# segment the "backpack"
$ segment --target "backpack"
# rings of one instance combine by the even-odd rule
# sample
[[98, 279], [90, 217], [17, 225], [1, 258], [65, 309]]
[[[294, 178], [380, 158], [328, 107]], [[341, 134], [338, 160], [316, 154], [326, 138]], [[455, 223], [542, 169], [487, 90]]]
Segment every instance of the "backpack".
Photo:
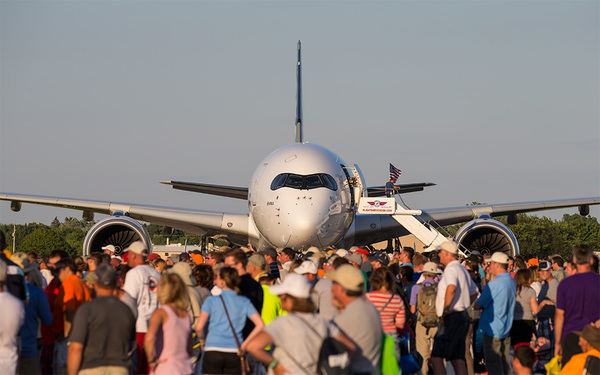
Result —
[[[298, 315], [295, 315], [301, 320], [322, 340], [317, 366], [317, 374], [322, 375], [344, 375], [350, 373], [350, 356], [345, 346], [327, 333], [327, 337], [323, 338], [311, 325]], [[295, 362], [294, 358], [291, 356], [289, 357]], [[297, 362], [296, 364], [303, 368]]]
[[436, 314], [436, 310], [435, 305], [438, 288], [438, 284], [434, 283], [427, 286], [420, 282], [421, 290], [417, 293], [417, 309], [419, 313], [418, 316], [417, 321], [427, 328], [433, 328], [438, 326], [439, 320], [438, 316]]

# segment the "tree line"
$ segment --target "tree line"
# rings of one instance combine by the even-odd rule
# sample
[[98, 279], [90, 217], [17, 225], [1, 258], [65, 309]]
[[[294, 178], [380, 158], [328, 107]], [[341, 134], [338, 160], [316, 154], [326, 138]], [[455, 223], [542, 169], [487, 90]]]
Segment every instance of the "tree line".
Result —
[[[525, 258], [547, 256], [558, 253], [570, 259], [570, 251], [573, 245], [583, 242], [593, 246], [596, 250], [600, 249], [600, 225], [596, 217], [589, 216], [574, 215], [565, 214], [559, 221], [543, 216], [519, 214], [517, 223], [509, 226], [505, 216], [497, 219], [507, 225], [517, 238], [521, 253]], [[97, 222], [90, 222], [70, 217], [66, 217], [62, 223], [56, 217], [49, 226], [41, 223], [31, 223], [22, 225], [0, 224], [0, 228], [6, 235], [8, 249], [13, 251], [13, 243], [12, 236], [14, 231], [17, 251], [25, 252], [34, 251], [41, 255], [47, 254], [56, 249], [62, 249], [73, 255], [81, 255], [86, 232]], [[168, 240], [171, 244], [179, 243], [191, 245], [198, 245], [206, 239], [201, 236], [177, 230], [165, 233], [162, 226], [151, 224], [144, 225], [155, 245], [166, 245]], [[444, 227], [446, 231], [452, 235], [459, 229], [462, 224]], [[227, 245], [226, 241], [208, 239], [219, 245]]]

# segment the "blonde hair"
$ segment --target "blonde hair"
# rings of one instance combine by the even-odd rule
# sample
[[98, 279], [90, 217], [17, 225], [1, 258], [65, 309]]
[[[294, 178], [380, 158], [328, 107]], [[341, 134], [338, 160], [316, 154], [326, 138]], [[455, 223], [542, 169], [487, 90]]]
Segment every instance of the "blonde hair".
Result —
[[164, 305], [174, 303], [176, 307], [181, 310], [186, 311], [188, 304], [188, 296], [185, 284], [184, 283], [180, 276], [174, 273], [166, 273], [161, 276], [161, 281], [162, 283], [160, 291], [158, 293], [158, 300], [161, 305]]
[[532, 282], [541, 282], [541, 278], [539, 274], [539, 271], [538, 266], [533, 266], [529, 268], [531, 275]]

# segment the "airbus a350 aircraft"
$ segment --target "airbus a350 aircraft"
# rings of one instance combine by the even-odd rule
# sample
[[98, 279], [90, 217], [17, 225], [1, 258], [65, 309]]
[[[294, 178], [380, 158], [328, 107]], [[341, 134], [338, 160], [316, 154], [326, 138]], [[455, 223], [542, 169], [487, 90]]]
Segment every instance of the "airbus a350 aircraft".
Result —
[[[445, 239], [431, 228], [469, 221], [454, 237], [464, 249], [477, 250], [484, 252], [502, 251], [513, 255], [519, 252], [517, 241], [511, 230], [491, 217], [509, 216], [509, 222], [514, 221], [518, 213], [578, 206], [580, 214], [588, 215], [590, 205], [600, 204], [600, 197], [434, 209], [418, 211], [407, 210], [394, 199], [376, 198], [384, 195], [383, 187], [366, 187], [358, 166], [349, 166], [337, 155], [324, 147], [303, 142], [301, 90], [301, 47], [298, 41], [296, 138], [294, 143], [281, 147], [266, 157], [254, 172], [248, 188], [173, 181], [163, 181], [177, 189], [248, 200], [249, 214], [223, 213], [167, 207], [7, 193], [0, 193], [0, 200], [11, 201], [11, 210], [20, 211], [23, 202], [82, 210], [84, 219], [92, 220], [94, 212], [112, 215], [100, 221], [88, 232], [84, 244], [84, 255], [110, 243], [122, 249], [135, 240], [142, 240], [151, 246], [149, 235], [138, 221], [144, 221], [203, 235], [225, 234], [231, 242], [244, 245], [250, 243], [257, 248], [274, 247], [289, 247], [299, 250], [312, 246], [323, 247], [332, 245], [340, 247], [361, 246], [412, 233], [431, 246]], [[433, 183], [395, 185], [399, 194], [422, 190]], [[359, 204], [371, 205], [372, 209], [360, 210]]]

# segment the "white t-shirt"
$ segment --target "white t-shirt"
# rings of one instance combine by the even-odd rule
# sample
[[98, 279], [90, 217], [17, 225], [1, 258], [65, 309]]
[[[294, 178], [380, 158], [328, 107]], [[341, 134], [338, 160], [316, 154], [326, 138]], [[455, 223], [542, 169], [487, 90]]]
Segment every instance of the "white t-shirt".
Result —
[[467, 310], [470, 306], [470, 296], [478, 292], [477, 287], [471, 278], [466, 268], [458, 260], [454, 260], [445, 267], [438, 285], [438, 292], [436, 298], [436, 314], [441, 317], [443, 315], [445, 295], [448, 285], [456, 285], [456, 290], [455, 295], [451, 303], [449, 308], [451, 312], [458, 312]]
[[136, 302], [138, 314], [136, 322], [136, 332], [141, 333], [147, 332], [148, 328], [148, 322], [154, 310], [158, 307], [157, 290], [158, 283], [161, 275], [153, 268], [147, 265], [139, 265], [130, 270], [127, 274], [125, 283], [123, 290], [129, 294]]
[[0, 374], [15, 374], [17, 371], [18, 356], [17, 349], [17, 336], [25, 318], [25, 312], [23, 303], [7, 291], [0, 293], [0, 307], [1, 305], [0, 315]]

